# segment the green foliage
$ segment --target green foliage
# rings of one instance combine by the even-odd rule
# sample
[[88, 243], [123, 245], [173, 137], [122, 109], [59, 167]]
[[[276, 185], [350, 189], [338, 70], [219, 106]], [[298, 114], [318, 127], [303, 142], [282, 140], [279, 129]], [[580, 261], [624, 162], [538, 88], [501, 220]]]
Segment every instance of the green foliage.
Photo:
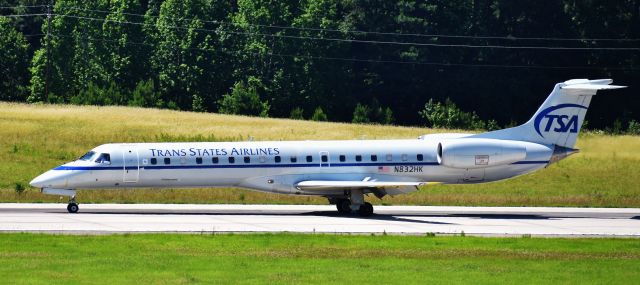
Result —
[[392, 124], [394, 121], [393, 112], [389, 107], [383, 108], [381, 106], [375, 107], [371, 107], [358, 103], [353, 113], [352, 123], [369, 123]]
[[304, 120], [304, 111], [301, 107], [297, 107], [291, 110], [289, 118], [292, 119], [300, 120]]
[[138, 82], [132, 93], [132, 98], [128, 102], [128, 106], [149, 107], [164, 107], [162, 102], [159, 98], [159, 94], [156, 94], [153, 80], [149, 79], [150, 80], [142, 81]]
[[378, 109], [378, 121], [383, 124], [387, 125], [392, 124], [395, 122], [395, 119], [393, 115], [393, 112], [390, 107], [386, 107], [385, 109]]
[[[230, 9], [228, 1], [210, 0], [166, 0], [160, 6], [159, 16], [149, 14], [146, 22], [154, 24], [148, 31], [149, 41], [153, 43], [153, 50], [150, 58], [153, 74], [157, 74], [159, 84], [158, 88], [165, 98], [175, 102], [180, 109], [191, 110], [196, 106], [200, 112], [211, 109], [224, 91], [228, 90], [222, 82], [230, 75], [229, 66], [224, 61], [226, 56], [218, 51], [222, 41], [216, 33], [206, 32], [212, 27], [205, 21], [223, 21], [228, 14]], [[248, 110], [239, 110], [231, 109], [226, 111], [250, 115], [267, 115], [267, 110], [262, 113], [253, 113], [254, 109]]]
[[444, 104], [437, 102], [431, 99], [426, 103], [423, 110], [419, 112], [420, 115], [429, 127], [437, 128], [460, 129], [472, 130], [485, 129], [499, 129], [497, 122], [493, 121], [486, 123], [480, 119], [475, 112], [465, 112], [461, 110], [448, 98], [447, 98]]
[[230, 94], [226, 94], [219, 102], [219, 112], [226, 114], [235, 114], [268, 117], [268, 113], [270, 107], [267, 101], [261, 101], [256, 88], [255, 84], [246, 84], [242, 81], [235, 83]]
[[113, 81], [108, 87], [104, 88], [97, 85], [93, 83], [89, 83], [86, 89], [81, 90], [77, 95], [70, 98], [70, 102], [73, 104], [82, 105], [126, 105], [127, 101], [126, 96]]
[[[298, 106], [310, 113], [317, 105], [331, 111], [331, 120], [366, 123], [418, 125], [426, 122], [420, 111], [426, 98], [449, 98], [461, 106], [472, 106], [482, 117], [496, 121], [470, 127], [487, 129], [529, 119], [534, 107], [542, 102], [547, 92], [530, 86], [556, 83], [560, 75], [549, 71], [558, 66], [602, 66], [608, 76], [623, 84], [640, 81], [640, 72], [631, 68], [640, 65], [636, 50], [615, 50], [598, 52], [550, 53], [526, 49], [516, 53], [511, 49], [468, 47], [438, 48], [422, 44], [491, 45], [524, 46], [523, 36], [558, 38], [586, 38], [598, 36], [625, 39], [637, 38], [640, 16], [637, 1], [557, 1], [550, 3], [531, 1], [524, 3], [502, 0], [480, 2], [468, 0], [434, 1], [352, 1], [180, 0], [150, 1], [126, 0], [56, 0], [50, 26], [42, 15], [3, 19], [0, 28], [0, 100], [63, 103], [76, 102], [98, 104], [128, 104], [205, 112], [217, 110], [220, 99], [239, 82], [254, 78], [262, 83], [256, 88], [261, 100], [269, 102], [269, 117], [291, 117], [292, 106]], [[623, 132], [630, 119], [640, 120], [634, 108], [640, 101], [631, 89], [614, 91], [617, 99], [608, 101], [609, 108], [593, 108], [588, 114], [594, 124], [590, 127]], [[585, 41], [557, 42], [557, 47], [605, 47]], [[80, 96], [115, 95], [110, 92], [94, 92], [95, 88], [117, 90], [123, 98], [72, 98]], [[153, 93], [135, 94], [139, 84], [150, 80], [154, 82]], [[443, 34], [480, 37], [472, 38], [416, 37], [409, 34]], [[40, 9], [23, 8], [3, 9], [2, 14], [27, 14]], [[6, 7], [34, 4], [33, 0], [6, 1]], [[616, 48], [634, 48], [633, 41], [612, 41]], [[620, 126], [612, 126], [614, 119], [627, 112]], [[552, 41], [540, 40], [539, 47], [554, 46]], [[370, 110], [361, 110], [354, 116], [358, 102]], [[481, 36], [498, 36], [508, 39], [489, 39]], [[52, 34], [48, 39], [37, 34]], [[380, 106], [372, 97], [385, 103]], [[44, 97], [48, 85], [49, 97]]]
[[25, 188], [23, 184], [19, 182], [16, 182], [14, 188], [15, 192], [18, 194], [22, 194], [25, 190]]
[[371, 122], [369, 117], [371, 112], [371, 111], [367, 105], [363, 105], [359, 103], [358, 103], [355, 108], [355, 109], [353, 113], [353, 117], [352, 122], [355, 123], [369, 123]]
[[27, 96], [27, 90], [28, 72], [27, 68], [29, 60], [29, 55], [28, 50], [29, 46], [24, 36], [13, 27], [10, 19], [0, 16], [0, 100], [9, 101], [24, 101]]
[[204, 100], [201, 96], [197, 95], [193, 95], [192, 106], [191, 110], [195, 111], [196, 112], [206, 112], [207, 110], [205, 105]]
[[313, 121], [328, 121], [328, 117], [327, 116], [324, 112], [322, 108], [318, 106], [314, 111], [314, 112], [310, 119]]
[[485, 127], [486, 130], [491, 131], [501, 129], [501, 128], [497, 122], [496, 120], [491, 119], [487, 121]]
[[640, 122], [633, 120], [629, 122], [629, 123], [627, 131], [627, 134], [632, 135], [640, 135]]
[[607, 129], [606, 131], [611, 134], [618, 135], [623, 133], [623, 124], [621, 119], [619, 118], [618, 118], [614, 120], [612, 127]]

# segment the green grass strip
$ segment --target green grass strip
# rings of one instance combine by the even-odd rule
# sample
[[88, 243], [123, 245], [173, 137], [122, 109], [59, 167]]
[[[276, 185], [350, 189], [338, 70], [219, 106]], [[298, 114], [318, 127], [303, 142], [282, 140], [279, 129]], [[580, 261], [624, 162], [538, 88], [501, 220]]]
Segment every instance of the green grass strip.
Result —
[[87, 236], [35, 234], [0, 234], [0, 283], [11, 284], [260, 284], [270, 283], [321, 284], [333, 283], [372, 284], [500, 284], [616, 284], [633, 283], [640, 279], [640, 239], [573, 239], [398, 236], [297, 235], [291, 234], [202, 235], [159, 234]]

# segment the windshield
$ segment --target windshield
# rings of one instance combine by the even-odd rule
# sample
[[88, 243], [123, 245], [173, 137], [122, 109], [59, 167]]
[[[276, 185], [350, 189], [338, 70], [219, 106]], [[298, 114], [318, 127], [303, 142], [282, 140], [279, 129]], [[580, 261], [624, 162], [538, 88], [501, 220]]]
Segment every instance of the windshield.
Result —
[[94, 156], [95, 152], [91, 151], [88, 152], [79, 158], [79, 160], [87, 161], [91, 159]]

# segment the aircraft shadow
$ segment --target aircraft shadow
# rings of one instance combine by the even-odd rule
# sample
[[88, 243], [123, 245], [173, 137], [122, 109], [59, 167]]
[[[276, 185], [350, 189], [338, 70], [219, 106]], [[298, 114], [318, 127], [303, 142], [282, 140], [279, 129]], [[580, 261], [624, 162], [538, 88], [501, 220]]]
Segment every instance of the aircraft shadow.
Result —
[[451, 225], [458, 225], [455, 223], [433, 221], [427, 221], [419, 219], [411, 219], [411, 216], [424, 218], [425, 217], [430, 217], [427, 215], [402, 215], [402, 217], [398, 217], [397, 215], [383, 214], [374, 214], [369, 217], [361, 217], [356, 214], [346, 215], [342, 215], [334, 211], [297, 212], [275, 212], [271, 213], [257, 212], [227, 212], [223, 211], [217, 212], [204, 212], [196, 211], [192, 212], [164, 211], [159, 212], [149, 211], [81, 211], [77, 214], [86, 215], [170, 215], [196, 216], [200, 215], [213, 216], [276, 216], [311, 216], [332, 217], [350, 219], [357, 219], [404, 222], [417, 223]]
[[[350, 219], [362, 219], [388, 221], [394, 221], [431, 224], [450, 224], [455, 225], [456, 223], [433, 221], [425, 221], [424, 218], [444, 218], [451, 217], [460, 218], [493, 219], [544, 220], [566, 218], [562, 216], [550, 216], [530, 214], [511, 214], [489, 213], [478, 214], [470, 213], [435, 214], [429, 213], [422, 214], [418, 213], [374, 214], [369, 217], [361, 217], [356, 214], [346, 215], [339, 214], [335, 211], [316, 211], [306, 212], [302, 211], [290, 212], [285, 211], [281, 212], [275, 211], [266, 212], [236, 211], [218, 211], [214, 212], [206, 211], [173, 211], [169, 210], [149, 211], [111, 211], [107, 210], [101, 211], [80, 210], [80, 215], [173, 215], [196, 216], [200, 215], [215, 216], [245, 216], [249, 215], [254, 216], [302, 216], [304, 215], [311, 216], [332, 217]], [[636, 216], [631, 219], [640, 219], [640, 216]], [[580, 218], [578, 217], [572, 216], [572, 218]]]

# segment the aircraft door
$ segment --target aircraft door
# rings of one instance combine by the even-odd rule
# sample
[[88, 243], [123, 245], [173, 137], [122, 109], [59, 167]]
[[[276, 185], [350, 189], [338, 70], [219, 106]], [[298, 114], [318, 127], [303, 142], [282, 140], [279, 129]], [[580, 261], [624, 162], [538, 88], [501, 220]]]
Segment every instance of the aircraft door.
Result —
[[139, 176], [139, 156], [138, 151], [135, 147], [131, 146], [125, 146], [123, 149], [123, 168], [124, 172], [123, 177], [123, 182], [128, 183], [133, 183], [138, 182]]
[[329, 152], [327, 151], [320, 151], [319, 154], [319, 158], [320, 158], [319, 162], [319, 166], [322, 167], [330, 167], [330, 159]]

